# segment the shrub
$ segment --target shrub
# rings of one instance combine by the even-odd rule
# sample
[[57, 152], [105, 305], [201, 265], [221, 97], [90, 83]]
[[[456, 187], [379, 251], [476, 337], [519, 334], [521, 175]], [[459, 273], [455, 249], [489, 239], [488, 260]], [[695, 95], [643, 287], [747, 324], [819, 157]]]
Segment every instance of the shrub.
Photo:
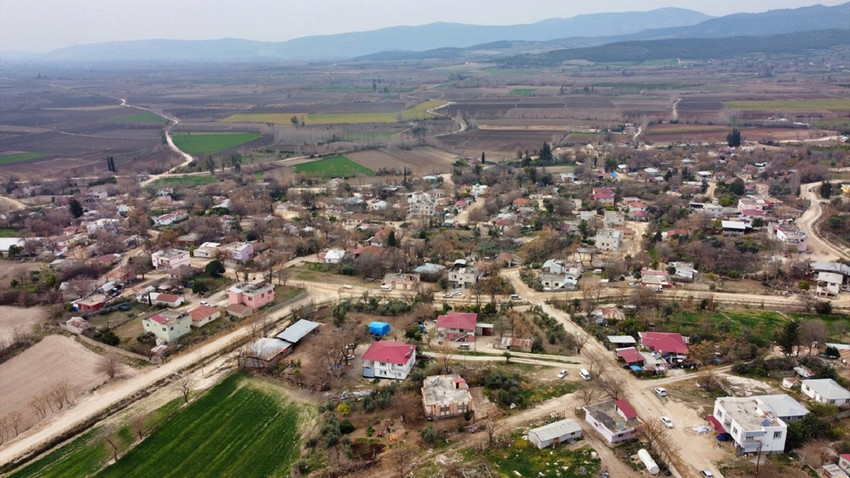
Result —
[[419, 432], [423, 440], [427, 443], [432, 444], [436, 443], [438, 436], [433, 426], [433, 424], [429, 424], [426, 428], [420, 430]]

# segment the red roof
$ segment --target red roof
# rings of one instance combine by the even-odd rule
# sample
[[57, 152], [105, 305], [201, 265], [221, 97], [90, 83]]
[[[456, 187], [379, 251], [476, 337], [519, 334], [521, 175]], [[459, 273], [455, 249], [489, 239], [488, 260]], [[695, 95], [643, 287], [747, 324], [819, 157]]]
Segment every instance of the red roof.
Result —
[[175, 302], [180, 299], [180, 295], [169, 294], [165, 294], [161, 293], [157, 296], [156, 301], [161, 302], [167, 303], [171, 303]]
[[628, 348], [618, 349], [617, 352], [618, 356], [624, 360], [628, 364], [644, 362], [644, 358], [635, 347], [630, 347]]
[[210, 306], [201, 305], [189, 311], [193, 321], [200, 321], [215, 314], [215, 313], [219, 312], [219, 309], [214, 307]]
[[156, 322], [161, 324], [165, 324], [167, 321], [167, 320], [158, 314], [154, 314], [150, 319]]
[[766, 211], [755, 209], [745, 209], [741, 212], [743, 216], [753, 216], [766, 217], [767, 213]]
[[628, 421], [637, 417], [636, 411], [626, 399], [623, 399], [615, 401], [615, 406]]
[[705, 417], [707, 421], [711, 424], [712, 428], [718, 433], [727, 433], [727, 432], [721, 423], [712, 415], [709, 415]]
[[677, 333], [655, 332], [639, 332], [640, 338], [644, 346], [660, 353], [665, 353], [688, 354], [688, 348], [681, 334]]
[[396, 364], [406, 364], [409, 360], [411, 355], [415, 355], [416, 346], [400, 342], [390, 341], [379, 341], [371, 344], [369, 348], [365, 353], [362, 358], [366, 360], [385, 362]]
[[467, 313], [449, 312], [449, 314], [439, 316], [437, 320], [437, 328], [445, 328], [474, 331], [477, 323], [477, 313]]

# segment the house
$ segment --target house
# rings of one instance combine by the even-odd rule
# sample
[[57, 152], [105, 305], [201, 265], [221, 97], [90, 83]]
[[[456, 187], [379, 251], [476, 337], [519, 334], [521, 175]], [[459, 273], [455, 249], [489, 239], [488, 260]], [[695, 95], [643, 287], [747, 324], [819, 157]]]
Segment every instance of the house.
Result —
[[625, 364], [631, 366], [633, 365], [638, 366], [643, 366], [645, 362], [645, 359], [635, 347], [628, 347], [622, 348], [615, 349], [619, 360]]
[[498, 344], [494, 346], [498, 348], [503, 348], [507, 350], [513, 350], [525, 352], [531, 352], [534, 342], [534, 338], [524, 338], [509, 336], [505, 336], [500, 339]]
[[167, 226], [179, 222], [188, 218], [188, 214], [184, 211], [177, 210], [154, 218], [154, 224], [158, 226]]
[[611, 444], [631, 439], [635, 433], [635, 428], [640, 422], [634, 409], [626, 399], [621, 400], [611, 400], [590, 405], [583, 407], [585, 414], [585, 421], [589, 424]]
[[564, 419], [533, 429], [528, 432], [528, 440], [539, 449], [541, 449], [568, 441], [580, 439], [582, 436], [582, 430], [579, 424], [575, 420], [569, 419]]
[[363, 356], [363, 376], [369, 378], [379, 378], [406, 379], [415, 363], [416, 355], [416, 346], [394, 341], [379, 341], [372, 343]]
[[591, 315], [595, 320], [596, 323], [600, 324], [625, 320], [626, 316], [623, 310], [614, 306], [605, 306], [597, 309], [592, 312]]
[[192, 319], [191, 327], [199, 328], [221, 317], [221, 312], [220, 308], [203, 305], [197, 307], [190, 310], [189, 313]]
[[458, 375], [441, 375], [425, 377], [421, 391], [425, 414], [427, 418], [444, 418], [462, 415], [472, 410], [472, 396], [465, 380]]
[[841, 274], [843, 278], [843, 283], [850, 283], [850, 265], [841, 263], [827, 262], [812, 262], [810, 266], [814, 272], [825, 272]]
[[107, 297], [102, 294], [95, 294], [72, 302], [72, 305], [75, 311], [80, 312], [93, 312], [101, 309], [106, 305]]
[[280, 360], [284, 356], [292, 350], [292, 344], [283, 340], [272, 338], [263, 337], [252, 343], [247, 349], [240, 352], [238, 362], [240, 367], [257, 368], [269, 368], [275, 366]]
[[785, 244], [789, 249], [793, 249], [799, 252], [805, 252], [808, 248], [808, 238], [805, 232], [795, 226], [789, 225], [782, 225], [772, 224], [769, 229], [771, 237]]
[[818, 402], [840, 405], [850, 402], [850, 391], [842, 387], [832, 379], [807, 379], [802, 381], [801, 391], [808, 397]]
[[448, 279], [451, 287], [467, 289], [471, 288], [476, 284], [479, 279], [481, 274], [477, 266], [467, 266], [464, 260], [457, 261], [449, 272]]
[[820, 296], [837, 296], [840, 292], [843, 281], [843, 277], [841, 274], [832, 272], [819, 272], [817, 276], [817, 283], [816, 294]]
[[805, 407], [792, 397], [786, 394], [775, 394], [771, 395], [765, 395], [753, 397], [759, 401], [762, 409], [773, 413], [785, 423], [790, 423], [802, 420], [809, 412]]
[[693, 263], [677, 261], [675, 262], [669, 262], [668, 266], [673, 268], [674, 270], [672, 278], [674, 281], [689, 282], [693, 282], [697, 274], [696, 270]]
[[338, 264], [342, 261], [345, 256], [345, 251], [341, 249], [332, 249], [324, 253], [319, 256], [325, 264]]
[[556, 290], [560, 289], [571, 290], [575, 290], [578, 284], [578, 280], [564, 274], [557, 274], [541, 273], [538, 278], [539, 282], [544, 286], [544, 290]]
[[411, 273], [389, 273], [384, 276], [381, 287], [382, 290], [403, 290], [408, 291], [417, 289], [420, 282], [420, 278], [419, 274]]
[[641, 285], [646, 287], [655, 288], [668, 288], [672, 286], [669, 280], [669, 275], [668, 271], [648, 269], [645, 268], [641, 270]]
[[745, 234], [749, 228], [748, 224], [741, 221], [722, 220], [721, 225], [723, 232], [734, 235], [741, 234]]
[[151, 257], [152, 266], [158, 270], [169, 270], [186, 265], [190, 265], [190, 255], [188, 251], [177, 249], [168, 249], [165, 250], [154, 252]]
[[106, 274], [106, 279], [111, 281], [115, 281], [123, 284], [131, 281], [136, 279], [136, 272], [130, 268], [123, 266], [119, 266]]
[[627, 335], [621, 335], [619, 336], [607, 336], [606, 338], [609, 344], [609, 348], [619, 349], [617, 348], [633, 347], [637, 345], [637, 341], [631, 336]]
[[684, 339], [679, 333], [653, 332], [639, 332], [639, 338], [643, 347], [654, 352], [667, 359], [668, 363], [672, 360], [680, 360], [686, 357], [688, 353], [688, 348]]
[[407, 201], [408, 206], [407, 211], [409, 217], [416, 217], [429, 218], [434, 216], [436, 212], [436, 206], [435, 199], [429, 192], [413, 192], [408, 196]]
[[247, 242], [236, 242], [221, 247], [220, 250], [225, 253], [227, 259], [240, 263], [248, 262], [254, 256], [254, 248], [252, 244]]
[[623, 215], [615, 211], [611, 211], [605, 210], [603, 218], [603, 223], [604, 227], [608, 228], [613, 227], [623, 226], [625, 222]]
[[169, 343], [173, 342], [190, 333], [191, 329], [192, 318], [189, 313], [169, 310], [165, 310], [142, 320], [144, 331], [153, 333], [159, 340]]
[[451, 311], [448, 314], [437, 317], [437, 327], [438, 333], [449, 341], [454, 342], [470, 342], [474, 341], [478, 315], [477, 313], [463, 313]]
[[844, 471], [848, 473], [850, 473], [850, 454], [842, 454], [839, 456], [839, 460], [838, 464], [840, 468]]
[[154, 293], [149, 294], [150, 301], [154, 305], [162, 305], [167, 307], [174, 308], [181, 306], [185, 302], [185, 298], [181, 295], [161, 293]]
[[600, 188], [593, 188], [591, 196], [593, 202], [604, 205], [613, 205], [615, 198], [615, 193], [612, 188], [602, 187]]
[[71, 317], [71, 318], [61, 323], [61, 327], [66, 330], [72, 333], [77, 334], [82, 334], [86, 330], [93, 326], [86, 320], [81, 317]]
[[245, 318], [249, 316], [253, 313], [253, 309], [243, 304], [231, 304], [227, 307], [226, 311], [229, 316], [241, 319]]
[[621, 231], [613, 229], [603, 229], [597, 233], [594, 240], [596, 248], [603, 250], [608, 250], [612, 251], [617, 250], [622, 246], [623, 234]]
[[220, 243], [216, 242], [205, 242], [198, 247], [194, 252], [194, 257], [198, 258], [202, 258], [211, 259], [215, 257], [218, 251]]
[[275, 293], [274, 286], [262, 279], [257, 280], [230, 287], [227, 291], [228, 301], [230, 305], [241, 304], [256, 310], [274, 301]]
[[737, 454], [783, 452], [787, 435], [787, 425], [772, 410], [756, 397], [722, 397], [716, 399], [712, 416], [734, 440]]

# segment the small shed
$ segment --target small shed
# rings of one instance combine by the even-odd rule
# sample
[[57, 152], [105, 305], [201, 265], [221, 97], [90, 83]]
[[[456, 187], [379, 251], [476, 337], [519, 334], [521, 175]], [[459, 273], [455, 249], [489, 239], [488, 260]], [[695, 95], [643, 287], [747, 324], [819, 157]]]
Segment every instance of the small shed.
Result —
[[321, 325], [321, 324], [307, 320], [302, 319], [297, 322], [284, 330], [284, 331], [276, 335], [276, 338], [295, 344], [299, 343], [302, 339]]
[[292, 348], [292, 344], [280, 339], [264, 337], [259, 339], [247, 348], [240, 356], [238, 361], [240, 366], [250, 368], [267, 368], [276, 365], [283, 355], [288, 354]]
[[380, 322], [374, 321], [369, 324], [369, 333], [378, 336], [382, 336], [386, 335], [390, 333], [390, 324], [384, 322]]
[[582, 438], [582, 430], [579, 424], [575, 420], [569, 419], [565, 419], [560, 421], [555, 422], [530, 430], [528, 434], [528, 440], [532, 443], [539, 449], [571, 440], [576, 440]]

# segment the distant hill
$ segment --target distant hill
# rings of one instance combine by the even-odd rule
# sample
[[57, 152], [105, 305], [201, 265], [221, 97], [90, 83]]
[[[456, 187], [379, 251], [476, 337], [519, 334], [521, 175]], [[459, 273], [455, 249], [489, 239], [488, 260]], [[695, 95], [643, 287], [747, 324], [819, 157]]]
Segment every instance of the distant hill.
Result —
[[539, 54], [523, 55], [500, 59], [498, 62], [507, 67], [536, 66], [552, 66], [568, 60], [587, 60], [597, 62], [635, 62], [668, 58], [697, 59], [729, 58], [745, 54], [761, 53], [772, 54], [831, 48], [837, 46], [846, 46], [850, 37], [850, 29], [831, 29], [818, 31], [789, 33], [766, 36], [741, 36], [725, 38], [694, 38], [617, 42], [594, 47], [557, 50]]
[[398, 26], [371, 31], [304, 37], [282, 42], [264, 42], [230, 39], [204, 41], [150, 40], [104, 43], [69, 47], [53, 51], [37, 58], [50, 61], [117, 61], [184, 60], [207, 61], [300, 60], [346, 59], [387, 50], [389, 46], [396, 50], [421, 51], [445, 48], [462, 48], [477, 44], [508, 40], [543, 41], [572, 36], [605, 36], [633, 33], [652, 28], [664, 28], [693, 25], [712, 18], [699, 12], [677, 8], [664, 8], [645, 12], [608, 13], [581, 15], [570, 18], [554, 18], [531, 24], [500, 26], [487, 26], [452, 23], [436, 23], [420, 26]]

